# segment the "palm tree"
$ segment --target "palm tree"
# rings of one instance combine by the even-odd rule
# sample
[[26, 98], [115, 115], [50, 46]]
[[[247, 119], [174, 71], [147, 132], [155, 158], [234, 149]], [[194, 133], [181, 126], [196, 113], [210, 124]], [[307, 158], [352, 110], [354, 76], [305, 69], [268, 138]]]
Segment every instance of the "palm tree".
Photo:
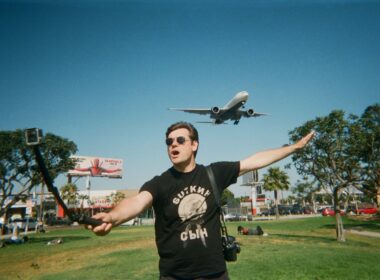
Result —
[[77, 202], [78, 193], [78, 189], [76, 185], [71, 183], [67, 183], [62, 187], [60, 188], [62, 200], [67, 201], [68, 206], [73, 206], [75, 207], [78, 201]]
[[278, 199], [277, 194], [278, 190], [288, 190], [290, 185], [289, 180], [287, 173], [281, 170], [277, 167], [272, 167], [268, 169], [268, 173], [263, 175], [263, 182], [264, 180], [263, 188], [267, 191], [274, 191], [275, 203], [276, 215], [276, 219], [280, 218], [279, 217], [278, 204]]

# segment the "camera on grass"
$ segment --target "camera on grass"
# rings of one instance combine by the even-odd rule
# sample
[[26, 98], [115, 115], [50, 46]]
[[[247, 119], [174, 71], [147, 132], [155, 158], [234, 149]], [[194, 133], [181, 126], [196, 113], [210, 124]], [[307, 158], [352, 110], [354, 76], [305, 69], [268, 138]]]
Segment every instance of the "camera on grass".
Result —
[[229, 236], [222, 236], [222, 240], [223, 250], [225, 260], [229, 262], [236, 261], [237, 259], [237, 254], [240, 253], [241, 250], [240, 246], [236, 240], [234, 236], [227, 235]]

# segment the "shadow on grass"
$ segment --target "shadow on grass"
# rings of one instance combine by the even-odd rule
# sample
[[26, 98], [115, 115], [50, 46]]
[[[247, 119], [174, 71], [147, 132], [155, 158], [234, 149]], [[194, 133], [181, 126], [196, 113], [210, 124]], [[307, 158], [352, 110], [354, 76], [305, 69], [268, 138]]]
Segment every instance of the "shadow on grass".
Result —
[[[377, 223], [366, 222], [360, 223], [359, 222], [355, 223], [349, 223], [351, 222], [345, 223], [343, 221], [343, 225], [344, 229], [351, 229], [366, 230], [380, 232], [380, 225]], [[326, 225], [321, 226], [321, 228], [330, 229], [335, 229], [337, 225], [333, 224], [328, 224]]]
[[30, 237], [28, 242], [31, 243], [46, 243], [53, 240], [60, 239], [61, 239], [66, 243], [74, 241], [85, 240], [92, 238], [88, 236], [64, 236], [60, 235], [62, 236], [55, 236], [37, 237]]
[[368, 247], [372, 246], [370, 243], [357, 240], [350, 240], [346, 242], [338, 242], [336, 238], [335, 237], [327, 236], [314, 236], [306, 235], [284, 234], [271, 234], [272, 237], [277, 237], [282, 239], [285, 240], [300, 241], [315, 244], [328, 244], [326, 245], [334, 244], [338, 244], [355, 246], [364, 247]]
[[286, 234], [271, 234], [270, 236], [274, 237], [278, 237], [284, 239], [301, 239], [304, 241], [309, 241], [314, 243], [317, 242], [322, 242], [327, 243], [336, 242], [336, 239], [331, 237], [325, 236], [316, 236], [304, 235]]

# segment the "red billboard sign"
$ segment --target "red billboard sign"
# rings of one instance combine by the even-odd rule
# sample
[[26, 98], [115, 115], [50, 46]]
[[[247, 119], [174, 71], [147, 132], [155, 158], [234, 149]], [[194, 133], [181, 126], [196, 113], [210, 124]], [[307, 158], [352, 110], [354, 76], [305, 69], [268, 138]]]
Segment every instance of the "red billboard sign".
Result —
[[69, 170], [68, 174], [72, 176], [84, 176], [101, 177], [118, 178], [122, 178], [123, 164], [123, 159], [104, 158], [100, 157], [76, 156], [71, 156], [76, 162], [75, 169]]

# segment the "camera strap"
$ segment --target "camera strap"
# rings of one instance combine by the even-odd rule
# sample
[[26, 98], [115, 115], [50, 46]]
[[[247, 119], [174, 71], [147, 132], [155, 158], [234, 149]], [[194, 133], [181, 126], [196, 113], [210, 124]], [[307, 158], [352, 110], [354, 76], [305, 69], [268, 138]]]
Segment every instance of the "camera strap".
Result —
[[220, 216], [221, 226], [221, 232], [222, 236], [224, 236], [228, 238], [228, 234], [226, 224], [225, 224], [223, 212], [221, 208], [220, 197], [221, 196], [218, 188], [217, 187], [214, 174], [212, 170], [211, 166], [207, 166], [206, 169], [209, 180], [213, 189], [213, 193], [218, 207], [218, 211]]

